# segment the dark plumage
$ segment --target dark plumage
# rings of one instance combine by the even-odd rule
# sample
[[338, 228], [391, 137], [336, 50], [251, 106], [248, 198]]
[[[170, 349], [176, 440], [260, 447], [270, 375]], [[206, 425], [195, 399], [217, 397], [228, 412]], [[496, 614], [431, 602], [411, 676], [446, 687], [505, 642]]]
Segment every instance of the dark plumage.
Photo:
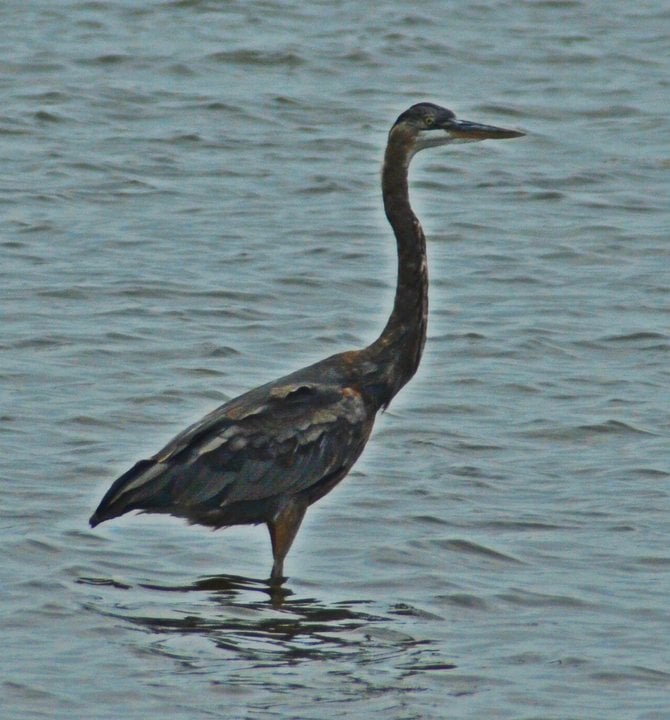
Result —
[[175, 437], [152, 458], [140, 461], [113, 483], [90, 520], [91, 527], [132, 510], [170, 514], [214, 528], [238, 524], [267, 523], [270, 532], [274, 559], [271, 578], [274, 585], [282, 581], [284, 561], [307, 507], [331, 490], [347, 474], [363, 450], [372, 429], [376, 413], [385, 407], [417, 370], [426, 336], [428, 282], [424, 233], [409, 204], [407, 172], [411, 158], [420, 149], [449, 143], [521, 136], [519, 132], [457, 120], [451, 111], [426, 102], [405, 110], [390, 130], [382, 175], [382, 186], [385, 211], [396, 237], [398, 253], [398, 280], [393, 310], [380, 336], [365, 349], [340, 353], [250, 391], [221, 406]]

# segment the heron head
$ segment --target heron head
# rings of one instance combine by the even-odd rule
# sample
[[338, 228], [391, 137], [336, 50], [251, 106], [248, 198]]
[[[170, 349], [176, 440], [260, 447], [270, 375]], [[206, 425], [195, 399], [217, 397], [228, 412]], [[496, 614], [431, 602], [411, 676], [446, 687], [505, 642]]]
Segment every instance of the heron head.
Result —
[[475, 142], [487, 139], [504, 139], [524, 136], [523, 132], [457, 119], [454, 113], [450, 110], [427, 102], [423, 102], [412, 106], [398, 117], [392, 128], [391, 132], [400, 131], [413, 143], [412, 154], [426, 148], [453, 143]]

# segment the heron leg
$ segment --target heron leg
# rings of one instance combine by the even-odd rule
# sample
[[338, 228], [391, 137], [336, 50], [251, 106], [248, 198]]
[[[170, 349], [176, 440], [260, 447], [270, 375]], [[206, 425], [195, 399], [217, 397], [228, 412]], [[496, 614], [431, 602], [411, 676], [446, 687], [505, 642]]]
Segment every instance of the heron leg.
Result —
[[274, 561], [270, 579], [271, 585], [280, 585], [283, 580], [283, 566], [284, 560], [295, 538], [307, 508], [307, 504], [292, 498], [285, 504], [280, 509], [267, 524], [270, 535]]

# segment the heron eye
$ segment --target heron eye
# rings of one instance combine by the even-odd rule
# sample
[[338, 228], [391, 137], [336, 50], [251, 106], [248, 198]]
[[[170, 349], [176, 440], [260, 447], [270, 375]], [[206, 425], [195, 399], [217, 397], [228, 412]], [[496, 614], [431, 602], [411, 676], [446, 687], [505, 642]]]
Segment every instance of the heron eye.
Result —
[[434, 124], [434, 118], [430, 116], [428, 116], [424, 118], [424, 122], [426, 126], [427, 127], [432, 127]]

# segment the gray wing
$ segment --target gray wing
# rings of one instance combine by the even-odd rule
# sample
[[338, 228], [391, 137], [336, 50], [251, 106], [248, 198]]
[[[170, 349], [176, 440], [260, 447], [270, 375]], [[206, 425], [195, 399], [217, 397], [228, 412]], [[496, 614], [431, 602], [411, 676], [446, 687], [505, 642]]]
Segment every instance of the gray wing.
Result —
[[346, 474], [362, 451], [372, 428], [375, 413], [367, 408], [360, 393], [354, 388], [308, 382], [269, 385], [249, 392], [222, 406], [177, 436], [151, 459], [140, 461], [113, 484], [90, 521], [94, 524], [134, 509], [169, 513], [187, 518], [193, 522], [216, 525], [266, 521], [264, 514], [275, 499], [301, 493], [318, 497]]

